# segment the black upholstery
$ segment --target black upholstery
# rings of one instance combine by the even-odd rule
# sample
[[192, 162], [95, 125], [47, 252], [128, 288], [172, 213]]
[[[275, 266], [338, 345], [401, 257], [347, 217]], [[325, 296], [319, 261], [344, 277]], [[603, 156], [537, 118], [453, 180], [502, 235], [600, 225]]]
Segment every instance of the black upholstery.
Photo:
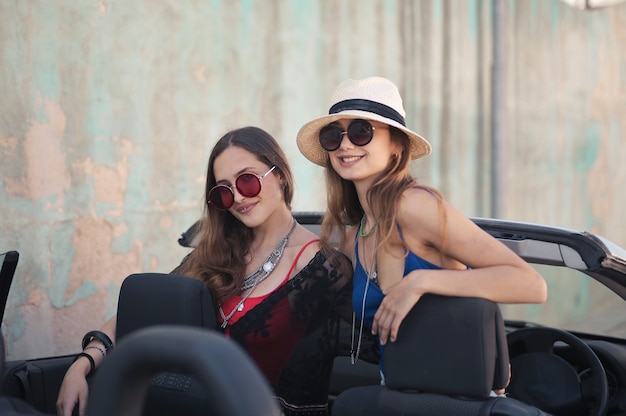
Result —
[[[116, 343], [123, 342], [125, 338], [139, 330], [156, 325], [172, 325], [201, 328], [211, 330], [216, 328], [216, 317], [210, 292], [201, 281], [181, 276], [156, 273], [143, 273], [128, 276], [122, 284], [118, 303], [116, 337]], [[154, 416], [211, 414], [211, 404], [207, 399], [206, 392], [197, 377], [172, 369], [156, 373], [146, 396], [144, 414]], [[181, 340], [178, 352], [182, 355], [187, 354], [185, 341]], [[147, 350], [153, 346], [146, 346]]]
[[216, 317], [210, 292], [201, 281], [187, 277], [157, 273], [142, 273], [128, 276], [123, 282], [120, 291], [118, 304], [116, 338], [118, 342], [133, 331], [153, 325], [173, 324], [216, 329]]
[[[19, 258], [19, 253], [16, 251], [9, 251], [5, 253], [0, 253], [0, 325], [1, 325], [10, 289]], [[19, 398], [0, 395], [0, 415], [43, 415], [25, 401]], [[4, 339], [1, 331], [0, 334], [0, 376], [3, 376], [0, 380], [0, 394], [2, 394], [3, 387], [1, 383], [4, 378], [5, 361], [6, 355]]]
[[[7, 416], [44, 416], [45, 414], [38, 411], [28, 403], [20, 398], [7, 396], [2, 395], [2, 386], [0, 383], [0, 415]], [[0, 375], [4, 376], [5, 362], [6, 355], [4, 339], [2, 334], [0, 331]]]
[[[194, 375], [201, 383], [208, 400], [211, 404], [211, 414], [230, 416], [276, 416], [281, 413], [277, 402], [273, 399], [271, 390], [264, 377], [241, 347], [216, 332], [181, 326], [154, 326], [149, 328], [137, 331], [125, 337], [98, 370], [93, 385], [93, 390], [87, 409], [87, 416], [139, 416], [142, 411], [142, 402], [153, 376], [163, 370], [177, 369]], [[208, 414], [204, 412], [195, 414]]]
[[[448, 394], [481, 399], [489, 397], [491, 391], [504, 388], [508, 378], [508, 352], [505, 331], [496, 331], [496, 326], [502, 326], [503, 322], [497, 304], [477, 298], [458, 298], [427, 295], [421, 299], [417, 308], [405, 318], [401, 334], [396, 342], [389, 344], [385, 351], [385, 365], [386, 383], [389, 388], [396, 390], [414, 390]], [[433, 338], [433, 342], [424, 340], [425, 337]]]
[[0, 327], [1, 327], [10, 289], [19, 258], [19, 253], [16, 251], [8, 251], [8, 252], [0, 254]]
[[425, 416], [462, 415], [466, 416], [479, 415], [503, 416], [546, 415], [541, 411], [516, 400], [504, 397], [490, 397], [491, 391], [504, 387], [508, 379], [508, 354], [505, 329], [498, 305], [483, 299], [424, 295], [406, 317], [400, 328], [396, 342], [387, 344], [384, 350], [385, 386], [368, 386], [349, 389], [339, 395], [333, 404], [332, 414], [337, 416], [372, 415], [414, 415]]

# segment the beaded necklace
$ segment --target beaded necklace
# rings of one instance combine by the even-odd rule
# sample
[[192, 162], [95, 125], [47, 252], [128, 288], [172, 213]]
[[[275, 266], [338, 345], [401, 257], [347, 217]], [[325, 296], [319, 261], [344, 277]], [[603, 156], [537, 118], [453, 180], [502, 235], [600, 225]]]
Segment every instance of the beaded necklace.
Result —
[[374, 224], [371, 228], [367, 233], [363, 232], [367, 218], [365, 213], [364, 213], [360, 222], [359, 231], [358, 229], [359, 236], [364, 238], [369, 236], [373, 233], [376, 228], [378, 223], [378, 219], [376, 220]]

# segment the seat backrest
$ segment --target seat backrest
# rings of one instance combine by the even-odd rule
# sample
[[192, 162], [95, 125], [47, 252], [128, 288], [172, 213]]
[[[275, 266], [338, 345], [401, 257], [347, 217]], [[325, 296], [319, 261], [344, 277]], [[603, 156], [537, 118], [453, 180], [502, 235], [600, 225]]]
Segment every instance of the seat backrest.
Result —
[[385, 345], [384, 353], [385, 386], [365, 386], [348, 389], [338, 395], [333, 404], [332, 411], [333, 416], [430, 416], [453, 415], [476, 416], [550, 416], [540, 410], [512, 398], [490, 397], [491, 391], [505, 387], [508, 381], [509, 361], [505, 327], [497, 304], [483, 299], [438, 296], [429, 294], [422, 297], [402, 322], [396, 341]]
[[16, 251], [9, 251], [4, 253], [0, 253], [0, 326], [1, 328], [4, 313], [10, 289], [19, 258], [19, 253]]
[[[186, 412], [180, 409], [166, 414], [185, 415], [247, 416], [253, 415], [279, 416], [281, 411], [264, 376], [252, 360], [238, 344], [215, 331], [205, 331], [191, 327], [162, 325], [139, 330], [129, 335], [119, 343], [112, 355], [105, 360], [95, 376], [90, 398], [87, 404], [87, 416], [139, 416], [143, 414], [156, 415], [165, 414], [161, 408], [146, 413], [143, 404], [150, 381], [158, 372], [179, 369], [195, 377], [208, 404], [207, 409]], [[186, 404], [181, 400], [180, 406]]]
[[[142, 273], [128, 276], [123, 282], [120, 290], [117, 314], [116, 345], [134, 333], [157, 326], [195, 327], [193, 328], [213, 329], [217, 327], [216, 317], [211, 295], [204, 283], [198, 280], [177, 275], [157, 273]], [[147, 392], [143, 415], [158, 416], [209, 414], [212, 405], [200, 380], [195, 375], [177, 371], [164, 371], [156, 374]], [[185, 350], [181, 348], [180, 353], [185, 354]]]
[[508, 362], [508, 350], [504, 325], [498, 304], [484, 299], [474, 298], [446, 297], [429, 294], [422, 297], [402, 322], [396, 341], [386, 345], [384, 351], [385, 383], [391, 389], [405, 391], [416, 391], [452, 395], [480, 399], [488, 398], [492, 390], [504, 388], [508, 380], [509, 369]]
[[216, 317], [211, 295], [204, 283], [198, 280], [186, 277], [168, 274], [156, 273], [142, 273], [128, 276], [122, 283], [119, 296], [117, 317], [116, 340], [118, 341], [136, 330], [155, 325], [181, 325], [216, 329]]

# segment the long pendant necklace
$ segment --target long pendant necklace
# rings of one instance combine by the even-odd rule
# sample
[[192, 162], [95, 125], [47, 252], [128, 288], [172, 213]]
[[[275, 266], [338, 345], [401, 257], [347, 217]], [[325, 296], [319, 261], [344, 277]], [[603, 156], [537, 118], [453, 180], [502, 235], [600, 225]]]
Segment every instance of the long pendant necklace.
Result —
[[351, 346], [351, 363], [353, 366], [357, 362], [359, 357], [362, 339], [363, 324], [365, 311], [366, 302], [366, 298], [369, 285], [370, 279], [367, 279], [364, 291], [364, 294], [362, 304], [362, 319], [360, 320], [360, 324], [358, 340], [356, 351], [354, 350], [355, 330], [355, 323], [356, 319], [354, 311], [352, 317], [352, 323]]
[[223, 321], [221, 325], [222, 328], [226, 328], [230, 319], [233, 317], [236, 312], [242, 312], [244, 309], [244, 303], [249, 298], [257, 284], [265, 280], [274, 269], [281, 258], [289, 238], [295, 229], [297, 224], [296, 220], [294, 219], [290, 230], [280, 241], [277, 246], [264, 261], [261, 266], [244, 278], [244, 282], [241, 289], [242, 292], [248, 289], [250, 289], [231, 311], [228, 315], [225, 314], [221, 304], [218, 310]]
[[220, 304], [219, 311], [220, 315], [223, 321], [220, 328], [226, 328], [230, 319], [232, 318], [237, 311], [241, 312], [244, 308], [244, 303], [252, 293], [256, 285], [256, 281], [251, 289], [247, 292], [233, 309], [227, 316], [225, 314], [221, 305]]
[[[352, 318], [351, 349], [351, 364], [354, 365], [358, 360], [360, 352], [362, 339], [362, 335], [365, 316], [365, 311], [367, 295], [370, 283], [371, 280], [378, 285], [378, 279], [376, 263], [376, 240], [377, 234], [374, 234], [374, 238], [371, 259], [369, 267], [364, 264], [364, 268], [367, 275], [361, 307], [361, 317], [356, 352], [354, 348], [356, 324], [356, 317], [353, 311]], [[363, 237], [363, 257], [365, 260], [365, 237], [361, 233], [361, 229], [365, 221], [361, 221], [356, 239], [354, 252], [356, 253], [357, 248], [358, 236]], [[372, 234], [373, 229], [367, 234], [368, 235]], [[353, 259], [353, 263], [355, 263], [356, 259]]]

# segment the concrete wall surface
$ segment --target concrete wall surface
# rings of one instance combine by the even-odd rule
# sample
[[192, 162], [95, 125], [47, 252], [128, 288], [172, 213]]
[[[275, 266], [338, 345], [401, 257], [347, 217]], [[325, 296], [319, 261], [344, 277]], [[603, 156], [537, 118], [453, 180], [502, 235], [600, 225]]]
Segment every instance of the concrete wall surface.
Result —
[[491, 159], [493, 2], [477, 0], [134, 0], [0, 0], [0, 252], [15, 249], [22, 254], [3, 325], [9, 357], [27, 358], [79, 352], [81, 336], [115, 314], [119, 286], [127, 275], [141, 271], [170, 271], [188, 251], [177, 245], [178, 236], [200, 216], [206, 162], [211, 146], [227, 129], [257, 124], [276, 136], [288, 155], [296, 178], [295, 210], [322, 210], [325, 206], [322, 170], [305, 160], [296, 149], [295, 136], [302, 123], [327, 111], [330, 92], [343, 79], [379, 75], [393, 79], [403, 94], [408, 126], [431, 140], [434, 154], [414, 165], [414, 173], [422, 182], [438, 187], [453, 204], [469, 216], [489, 216], [492, 198], [501, 198], [504, 218], [589, 229], [625, 246], [626, 163], [626, 4], [584, 11], [556, 0], [507, 1], [501, 41], [505, 41], [505, 105], [495, 110], [504, 116], [502, 166], [503, 194], [494, 195]]

